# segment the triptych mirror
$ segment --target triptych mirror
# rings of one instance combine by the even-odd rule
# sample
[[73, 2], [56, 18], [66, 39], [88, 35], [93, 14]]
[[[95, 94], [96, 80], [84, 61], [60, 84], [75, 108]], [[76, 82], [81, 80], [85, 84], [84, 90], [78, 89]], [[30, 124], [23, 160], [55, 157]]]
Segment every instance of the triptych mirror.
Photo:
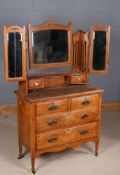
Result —
[[[107, 72], [108, 68], [109, 45], [110, 43], [110, 26], [101, 25], [93, 26], [92, 25], [89, 37], [87, 33], [83, 32], [88, 39], [91, 45], [83, 47], [79, 43], [79, 41], [77, 42], [79, 46], [77, 50], [79, 57], [74, 59], [74, 55], [73, 51], [76, 47], [76, 45], [74, 49], [74, 35], [72, 35], [72, 26], [70, 22], [68, 25], [62, 25], [57, 23], [53, 21], [49, 21], [48, 23], [44, 23], [40, 26], [34, 28], [30, 23], [28, 26], [28, 49], [29, 61], [30, 69], [43, 68], [56, 67], [69, 66], [73, 67], [77, 59], [81, 63], [83, 63], [79, 60], [83, 58], [83, 53], [88, 54], [85, 49], [89, 49], [89, 55], [84, 55], [87, 63], [89, 58], [89, 73], [95, 73], [102, 74]], [[5, 69], [5, 73], [6, 81], [21, 81], [26, 80], [26, 52], [25, 27], [22, 28], [18, 26], [12, 26], [8, 27], [4, 27], [4, 51]], [[77, 70], [82, 71], [84, 65], [80, 65], [82, 66]], [[84, 67], [84, 69], [88, 69], [88, 67]]]

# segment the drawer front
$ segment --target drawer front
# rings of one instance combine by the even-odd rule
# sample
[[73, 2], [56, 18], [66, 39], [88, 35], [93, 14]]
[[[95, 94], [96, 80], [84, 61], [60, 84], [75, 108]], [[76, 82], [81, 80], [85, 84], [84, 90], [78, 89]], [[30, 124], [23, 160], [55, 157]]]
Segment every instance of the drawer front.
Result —
[[77, 84], [84, 83], [86, 79], [85, 75], [83, 74], [84, 75], [80, 74], [82, 75], [76, 75], [72, 76], [71, 80], [72, 84]]
[[41, 133], [54, 130], [62, 128], [70, 127], [82, 124], [84, 124], [98, 120], [97, 119], [97, 110], [93, 109], [94, 110], [90, 110], [86, 109], [88, 110], [78, 111], [80, 110], [76, 111], [67, 113], [60, 113], [56, 114], [43, 117], [36, 117], [36, 131], [37, 133]]
[[28, 87], [29, 85], [29, 89], [35, 89], [33, 88], [37, 89], [35, 88], [40, 88], [44, 87], [44, 81], [41, 77], [41, 79], [33, 79], [29, 80]]
[[66, 99], [61, 100], [49, 101], [41, 102], [36, 104], [36, 115], [42, 115], [55, 113], [59, 112], [63, 112], [68, 110], [68, 100]]
[[88, 109], [88, 107], [93, 108], [98, 108], [98, 96], [96, 93], [95, 95], [91, 95], [78, 97], [71, 98], [71, 108], [72, 110], [79, 109], [83, 109], [84, 108], [85, 110], [86, 106]]
[[37, 145], [37, 150], [46, 148], [55, 146], [62, 145], [67, 143], [74, 142], [97, 136], [97, 123], [93, 123], [89, 124], [81, 126], [69, 128], [57, 131], [45, 133], [43, 134], [37, 134], [36, 136], [37, 142], [35, 143], [37, 143], [36, 147]]

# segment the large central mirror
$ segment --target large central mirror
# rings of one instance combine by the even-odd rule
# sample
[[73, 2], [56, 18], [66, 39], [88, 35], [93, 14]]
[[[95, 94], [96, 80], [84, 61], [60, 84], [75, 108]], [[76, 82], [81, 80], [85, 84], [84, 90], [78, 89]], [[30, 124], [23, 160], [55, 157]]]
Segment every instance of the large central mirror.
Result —
[[64, 62], [68, 61], [68, 32], [65, 30], [44, 30], [46, 31], [42, 31], [32, 32], [32, 44], [33, 62], [35, 64], [42, 64], [53, 63]]
[[72, 39], [71, 25], [61, 25], [55, 22], [47, 22], [38, 27], [32, 27], [30, 23], [29, 26], [29, 52], [30, 64], [30, 68], [39, 68], [54, 67], [58, 67], [63, 66], [72, 65], [71, 58], [72, 54], [71, 53], [72, 49], [71, 45]]

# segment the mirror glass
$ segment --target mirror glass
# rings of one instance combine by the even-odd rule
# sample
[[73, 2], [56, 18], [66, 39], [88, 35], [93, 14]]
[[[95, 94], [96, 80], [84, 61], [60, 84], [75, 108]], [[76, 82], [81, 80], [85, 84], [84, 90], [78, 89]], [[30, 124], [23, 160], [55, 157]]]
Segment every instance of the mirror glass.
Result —
[[68, 61], [68, 31], [66, 30], [45, 30], [43, 31], [38, 31], [32, 32], [32, 50], [33, 64], [42, 64], [53, 63], [64, 62]]
[[95, 34], [94, 32], [95, 36], [93, 46], [93, 68], [94, 70], [98, 70], [100, 71], [105, 70], [105, 66], [106, 54], [106, 32], [104, 31], [95, 31]]
[[7, 75], [11, 78], [20, 77], [22, 77], [22, 33], [18, 32], [12, 32], [8, 33], [8, 74], [10, 75]]

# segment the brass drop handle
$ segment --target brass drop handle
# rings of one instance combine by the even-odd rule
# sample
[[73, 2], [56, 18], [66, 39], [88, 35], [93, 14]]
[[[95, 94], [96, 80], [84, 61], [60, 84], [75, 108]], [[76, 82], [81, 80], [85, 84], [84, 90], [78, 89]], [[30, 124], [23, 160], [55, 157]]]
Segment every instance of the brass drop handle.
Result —
[[53, 102], [48, 108], [50, 111], [54, 111], [58, 108], [57, 105], [56, 106]]
[[90, 116], [88, 114], [84, 114], [80, 116], [82, 120], [83, 119], [86, 119]]
[[85, 129], [83, 130], [81, 130], [80, 133], [82, 135], [84, 135], [88, 134], [89, 130]]
[[58, 140], [57, 139], [56, 137], [50, 137], [49, 139], [48, 137], [48, 142], [51, 143], [52, 143]]
[[82, 105], [89, 105], [90, 103], [90, 101], [86, 99], [80, 103], [82, 103]]
[[57, 125], [57, 121], [55, 120], [50, 120], [52, 121], [48, 121], [48, 125], [50, 126], [54, 126]]

